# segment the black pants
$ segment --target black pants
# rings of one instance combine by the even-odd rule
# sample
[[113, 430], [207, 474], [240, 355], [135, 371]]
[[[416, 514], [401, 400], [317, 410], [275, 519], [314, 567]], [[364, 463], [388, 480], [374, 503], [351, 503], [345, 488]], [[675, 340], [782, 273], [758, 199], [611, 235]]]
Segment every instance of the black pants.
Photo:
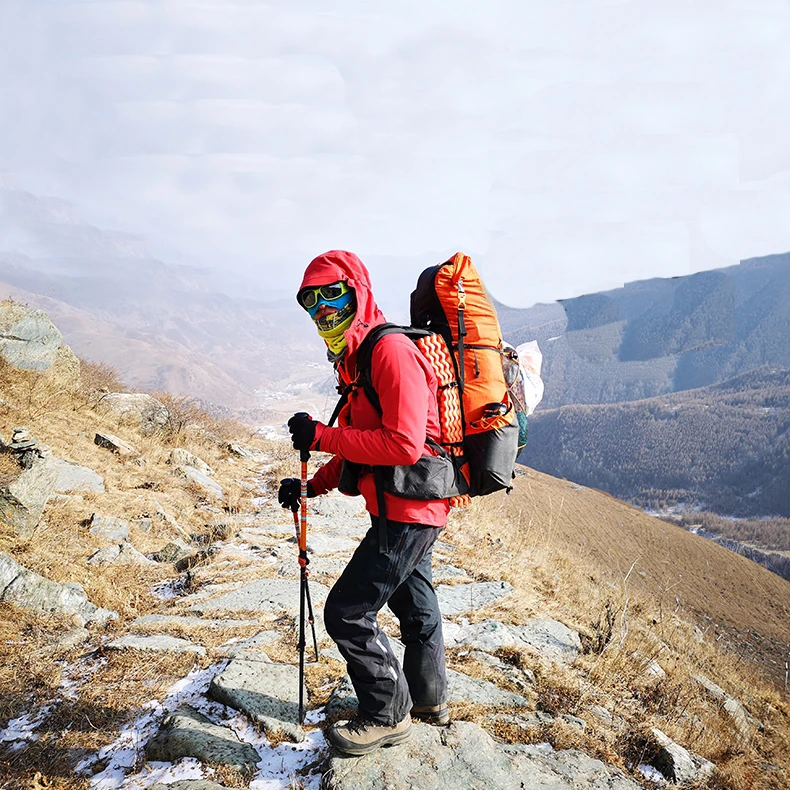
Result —
[[[331, 590], [325, 604], [324, 619], [327, 630], [347, 662], [349, 674], [359, 701], [359, 711], [381, 724], [392, 725], [402, 720], [413, 705], [436, 705], [446, 701], [447, 687], [444, 646], [439, 606], [432, 584], [431, 551], [440, 529], [431, 526], [388, 521], [388, 553], [379, 553], [378, 524], [375, 519], [341, 576]], [[377, 624], [377, 613], [386, 603], [400, 622], [401, 638], [405, 646], [404, 664], [401, 668], [385, 635]]]

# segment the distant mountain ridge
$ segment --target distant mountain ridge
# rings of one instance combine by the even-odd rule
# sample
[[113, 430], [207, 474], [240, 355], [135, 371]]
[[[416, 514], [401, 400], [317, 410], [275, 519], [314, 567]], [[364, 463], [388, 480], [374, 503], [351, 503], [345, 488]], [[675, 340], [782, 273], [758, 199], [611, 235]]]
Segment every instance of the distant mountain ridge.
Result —
[[529, 444], [520, 459], [538, 470], [602, 490], [650, 509], [682, 504], [689, 510], [697, 507], [732, 516], [790, 516], [790, 370], [762, 368], [713, 386], [626, 403], [603, 405], [576, 405], [538, 412], [531, 417]]
[[83, 222], [73, 207], [57, 199], [41, 197], [0, 184], [0, 298], [10, 297], [44, 308], [62, 329], [68, 343], [81, 357], [115, 366], [129, 385], [147, 390], [166, 389], [178, 395], [196, 397], [207, 406], [260, 416], [260, 400], [254, 391], [309, 387], [319, 377], [314, 367], [322, 358], [320, 346], [294, 303], [228, 297], [212, 287], [200, 269], [164, 263], [151, 255], [142, 239], [123, 233], [103, 230]]
[[546, 385], [543, 409], [575, 404], [619, 403], [716, 384], [765, 365], [790, 369], [790, 253], [745, 260], [740, 265], [671, 279], [653, 279], [626, 284], [622, 288], [522, 310], [499, 305], [498, 312], [505, 339], [514, 344], [537, 338], [544, 353], [543, 375]]

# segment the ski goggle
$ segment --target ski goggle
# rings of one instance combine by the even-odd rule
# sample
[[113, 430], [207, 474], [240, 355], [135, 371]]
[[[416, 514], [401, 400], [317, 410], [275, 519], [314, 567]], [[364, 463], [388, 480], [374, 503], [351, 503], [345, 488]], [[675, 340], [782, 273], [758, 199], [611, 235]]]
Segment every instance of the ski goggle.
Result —
[[302, 289], [297, 296], [297, 300], [302, 307], [307, 310], [311, 310], [318, 304], [319, 300], [330, 302], [334, 301], [347, 294], [351, 290], [346, 282], [340, 281], [335, 283], [313, 288], [310, 287]]

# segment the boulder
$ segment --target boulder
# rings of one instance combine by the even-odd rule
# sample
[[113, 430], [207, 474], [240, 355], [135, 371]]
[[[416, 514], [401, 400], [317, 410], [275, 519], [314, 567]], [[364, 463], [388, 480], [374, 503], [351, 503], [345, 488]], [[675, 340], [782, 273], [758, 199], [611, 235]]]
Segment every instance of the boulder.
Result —
[[47, 371], [55, 364], [63, 339], [61, 334], [44, 312], [13, 303], [0, 303], [0, 357], [12, 366], [20, 369], [41, 372]]
[[198, 488], [202, 494], [211, 499], [218, 500], [224, 499], [224, 491], [221, 485], [207, 475], [190, 466], [178, 466], [173, 470], [173, 474], [184, 479]]
[[97, 432], [94, 439], [94, 443], [98, 446], [105, 448], [122, 457], [133, 457], [139, 455], [138, 451], [131, 445], [113, 434], [106, 432]]
[[477, 582], [479, 583], [461, 584], [452, 586], [446, 585], [437, 585], [436, 591], [441, 611], [445, 615], [461, 615], [484, 607], [513, 592], [513, 587], [507, 582]]
[[228, 766], [246, 775], [254, 774], [260, 758], [254, 747], [241, 741], [231, 729], [214, 724], [206, 717], [187, 705], [183, 705], [165, 719], [159, 731], [145, 748], [149, 761], [175, 762], [185, 757], [191, 757], [206, 763]]
[[168, 409], [159, 401], [150, 395], [143, 393], [107, 393], [99, 400], [98, 408], [117, 416], [122, 422], [133, 425], [138, 428], [145, 436], [160, 430], [166, 426], [170, 417]]
[[87, 561], [89, 564], [98, 566], [119, 565], [153, 566], [156, 562], [147, 558], [130, 544], [125, 542], [120, 544], [106, 547], [99, 550], [89, 557]]
[[359, 758], [351, 759], [335, 754], [330, 759], [326, 776], [331, 790], [396, 790], [414, 787], [423, 790], [514, 790], [521, 788], [532, 790], [639, 790], [639, 785], [618, 770], [575, 750], [556, 752], [534, 745], [500, 745], [478, 725], [461, 721], [442, 728], [421, 724], [414, 724], [411, 739], [396, 747], [381, 749]]
[[89, 601], [85, 592], [81, 585], [77, 583], [63, 584], [49, 580], [23, 567], [8, 555], [0, 553], [0, 600], [17, 605], [23, 608], [46, 613], [78, 614], [86, 621], [101, 623], [118, 617], [117, 613], [97, 607]]
[[89, 531], [99, 542], [112, 545], [118, 545], [128, 540], [129, 534], [129, 522], [123, 519], [93, 514], [89, 523]]
[[150, 636], [126, 635], [110, 642], [106, 645], [106, 649], [119, 651], [124, 650], [135, 650], [144, 652], [163, 653], [192, 653], [202, 656], [206, 656], [206, 649], [187, 640], [167, 635], [154, 635]]
[[53, 458], [52, 460], [57, 472], [57, 477], [54, 489], [54, 493], [65, 494], [98, 493], [105, 493], [104, 479], [91, 469], [60, 458]]
[[55, 489], [58, 473], [52, 457], [40, 457], [31, 452], [26, 452], [24, 457], [27, 468], [19, 467], [18, 475], [0, 484], [0, 526], [5, 526], [23, 537], [28, 536], [38, 524], [48, 501]]
[[188, 555], [179, 559], [174, 563], [175, 567], [178, 572], [185, 572], [195, 567], [207, 564], [219, 553], [219, 547], [211, 546], [207, 548]]
[[209, 476], [215, 474], [210, 466], [204, 461], [192, 453], [182, 448], [175, 448], [170, 452], [167, 463], [174, 466], [188, 466], [196, 469], [203, 474]]
[[687, 750], [675, 742], [660, 730], [653, 727], [651, 731], [657, 751], [650, 764], [669, 780], [680, 784], [693, 782], [697, 775], [697, 770], [691, 755]]
[[150, 555], [150, 559], [160, 563], [174, 563], [186, 557], [192, 556], [193, 550], [183, 542], [179, 541], [177, 542], [170, 542], [157, 552]]
[[230, 443], [225, 446], [228, 452], [241, 458], [259, 463], [264, 463], [272, 459], [263, 452], [257, 449], [237, 443]]
[[298, 721], [299, 675], [298, 666], [250, 660], [232, 660], [225, 670], [213, 678], [209, 690], [209, 696], [221, 703], [242, 711], [254, 721], [262, 725], [267, 735], [288, 740], [297, 743], [304, 740], [305, 734]]

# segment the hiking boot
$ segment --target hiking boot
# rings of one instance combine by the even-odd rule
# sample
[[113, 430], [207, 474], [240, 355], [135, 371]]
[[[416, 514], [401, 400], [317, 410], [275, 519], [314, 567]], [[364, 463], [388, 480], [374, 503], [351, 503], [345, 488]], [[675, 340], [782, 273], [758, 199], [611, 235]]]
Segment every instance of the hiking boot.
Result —
[[415, 719], [423, 721], [432, 725], [441, 726], [449, 724], [450, 720], [449, 710], [447, 704], [443, 704], [428, 706], [413, 706], [411, 710], [411, 716]]
[[356, 756], [366, 754], [380, 747], [397, 744], [410, 738], [411, 718], [408, 712], [402, 721], [393, 726], [382, 725], [363, 716], [351, 721], [342, 721], [333, 725], [327, 730], [326, 737], [330, 744], [343, 753]]

